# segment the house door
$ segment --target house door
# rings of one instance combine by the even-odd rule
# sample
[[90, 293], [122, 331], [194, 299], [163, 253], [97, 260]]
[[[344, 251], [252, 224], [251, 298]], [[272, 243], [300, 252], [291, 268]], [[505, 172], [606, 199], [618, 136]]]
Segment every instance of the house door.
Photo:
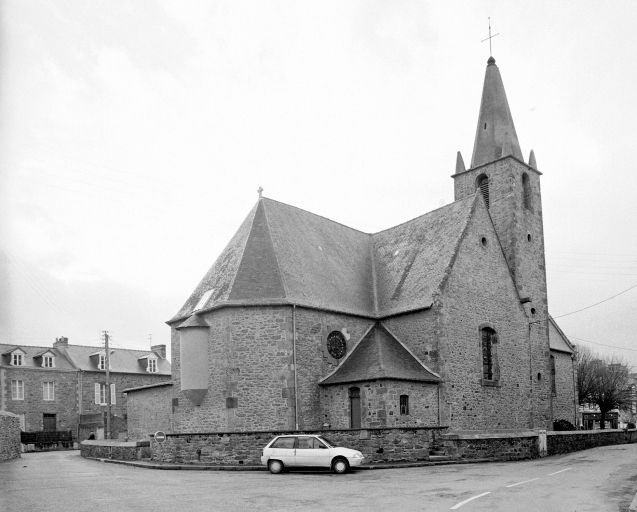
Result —
[[50, 414], [44, 413], [43, 416], [43, 430], [48, 431], [55, 431], [56, 429], [56, 414]]
[[350, 401], [350, 428], [361, 428], [361, 418], [360, 395], [360, 390], [357, 386], [349, 389]]

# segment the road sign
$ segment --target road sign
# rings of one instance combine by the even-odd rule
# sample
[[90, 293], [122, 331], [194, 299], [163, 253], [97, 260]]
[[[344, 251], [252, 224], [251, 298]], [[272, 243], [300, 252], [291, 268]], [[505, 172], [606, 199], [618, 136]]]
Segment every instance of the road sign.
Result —
[[165, 442], [166, 438], [166, 434], [162, 431], [158, 431], [154, 434], [154, 438], [156, 442], [161, 443]]

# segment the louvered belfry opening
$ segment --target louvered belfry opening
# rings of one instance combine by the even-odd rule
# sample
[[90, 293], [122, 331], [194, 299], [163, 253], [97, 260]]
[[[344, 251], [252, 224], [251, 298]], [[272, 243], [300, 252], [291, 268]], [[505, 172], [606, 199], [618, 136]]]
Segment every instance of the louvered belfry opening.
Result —
[[522, 177], [523, 193], [523, 204], [526, 209], [531, 209], [531, 189], [530, 184], [529, 177], [525, 172]]
[[479, 179], [479, 187], [482, 193], [486, 205], [488, 209], [489, 207], [489, 180], [487, 176], [485, 176]]

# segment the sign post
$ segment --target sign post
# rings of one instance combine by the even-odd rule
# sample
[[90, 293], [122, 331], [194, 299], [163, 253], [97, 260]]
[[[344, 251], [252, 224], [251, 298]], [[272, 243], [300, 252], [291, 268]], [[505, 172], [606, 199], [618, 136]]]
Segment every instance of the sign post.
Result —
[[[157, 431], [154, 435], [154, 439], [158, 444], [158, 448], [161, 448], [163, 443], [166, 441], [166, 434], [162, 431]], [[160, 465], [162, 464], [163, 454], [163, 449], [159, 449], [159, 457]]]

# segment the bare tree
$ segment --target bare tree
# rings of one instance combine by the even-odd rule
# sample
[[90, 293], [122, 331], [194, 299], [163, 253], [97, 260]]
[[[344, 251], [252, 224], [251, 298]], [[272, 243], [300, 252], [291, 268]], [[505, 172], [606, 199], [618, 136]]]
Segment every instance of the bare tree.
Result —
[[578, 388], [580, 405], [593, 404], [600, 409], [600, 428], [604, 430], [607, 413], [613, 409], [625, 409], [632, 404], [632, 395], [630, 373], [630, 369], [624, 361], [614, 356], [601, 356], [585, 347], [580, 347], [577, 353], [578, 367]]

